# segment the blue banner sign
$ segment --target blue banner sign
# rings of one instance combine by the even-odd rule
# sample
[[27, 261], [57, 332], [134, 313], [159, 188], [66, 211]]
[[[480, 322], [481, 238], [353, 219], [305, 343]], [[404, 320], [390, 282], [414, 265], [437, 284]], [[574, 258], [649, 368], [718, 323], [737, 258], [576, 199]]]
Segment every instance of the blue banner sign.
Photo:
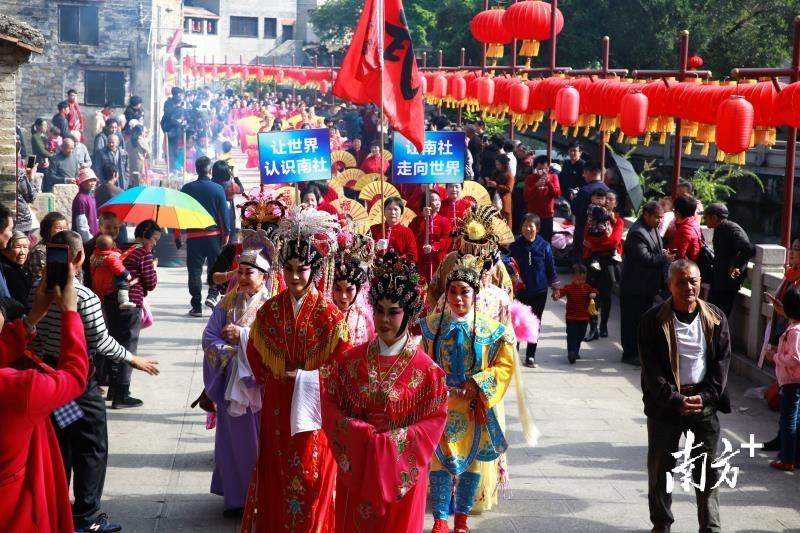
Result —
[[329, 130], [327, 128], [264, 132], [258, 134], [258, 143], [261, 184], [277, 184], [321, 180], [328, 181], [331, 176], [331, 168]]
[[392, 163], [392, 183], [399, 184], [460, 183], [464, 181], [465, 149], [465, 136], [463, 132], [441, 131], [437, 132], [425, 131], [423, 149], [421, 153], [404, 137], [398, 132], [394, 132]]

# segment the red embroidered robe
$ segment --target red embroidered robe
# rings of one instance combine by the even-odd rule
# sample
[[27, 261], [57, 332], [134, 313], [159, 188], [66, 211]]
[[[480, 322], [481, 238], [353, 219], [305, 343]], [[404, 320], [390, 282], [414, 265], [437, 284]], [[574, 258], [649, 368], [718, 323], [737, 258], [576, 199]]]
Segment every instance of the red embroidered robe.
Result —
[[267, 301], [261, 308], [251, 329], [247, 350], [247, 356], [256, 379], [264, 385], [259, 452], [259, 458], [250, 487], [241, 531], [250, 533], [253, 524], [257, 532], [298, 532], [321, 533], [332, 532], [334, 526], [333, 493], [336, 469], [325, 433], [320, 430], [290, 435], [290, 414], [295, 381], [285, 379], [286, 370], [315, 370], [350, 347], [346, 322], [337, 307], [313, 287], [306, 296], [295, 319], [290, 294], [284, 291]]
[[[410, 222], [409, 228], [417, 238], [419, 265], [419, 272], [428, 282], [438, 266], [450, 250], [451, 242], [450, 235], [452, 228], [450, 220], [436, 213], [429, 220], [423, 215], [419, 215]], [[423, 250], [425, 239], [426, 225], [429, 225], [429, 241], [432, 249], [430, 254], [425, 254]]]
[[447, 391], [442, 370], [410, 340], [398, 356], [379, 356], [377, 339], [350, 350], [332, 362], [325, 380], [322, 402], [322, 423], [339, 467], [336, 491], [336, 532], [380, 532], [422, 531], [424, 525], [429, 463], [445, 427], [447, 410]]

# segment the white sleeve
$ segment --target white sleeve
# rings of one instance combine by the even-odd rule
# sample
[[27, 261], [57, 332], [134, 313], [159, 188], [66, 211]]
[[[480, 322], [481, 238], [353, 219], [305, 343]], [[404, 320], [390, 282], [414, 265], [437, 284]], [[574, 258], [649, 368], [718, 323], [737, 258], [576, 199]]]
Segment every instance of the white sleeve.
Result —
[[81, 214], [76, 217], [77, 227], [75, 231], [81, 235], [83, 242], [89, 241], [92, 237], [89, 226], [87, 217], [85, 214]]
[[318, 370], [310, 371], [297, 370], [290, 417], [290, 431], [292, 436], [298, 433], [312, 431], [321, 429], [321, 408], [319, 374]]

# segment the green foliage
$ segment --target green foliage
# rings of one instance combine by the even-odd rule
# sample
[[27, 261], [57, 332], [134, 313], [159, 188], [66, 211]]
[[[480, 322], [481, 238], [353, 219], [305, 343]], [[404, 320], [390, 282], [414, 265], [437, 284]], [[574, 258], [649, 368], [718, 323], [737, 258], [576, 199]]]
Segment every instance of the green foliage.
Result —
[[479, 113], [464, 111], [462, 118], [464, 122], [473, 122], [481, 117], [484, 122], [485, 132], [489, 135], [499, 134], [502, 135], [507, 135], [509, 122], [506, 118], [499, 118], [491, 116], [483, 116]]
[[[743, 66], [780, 66], [790, 59], [793, 17], [800, 12], [800, 0], [667, 0], [560, 0], [559, 7], [565, 16], [565, 28], [559, 36], [558, 64], [578, 68], [598, 66], [602, 36], [612, 37], [611, 62], [613, 67], [637, 69], [671, 68], [677, 66], [678, 38], [680, 30], [690, 31], [690, 52], [699, 54], [704, 58], [705, 66], [720, 77], [727, 76], [732, 68]], [[466, 65], [480, 65], [482, 46], [471, 37], [469, 22], [483, 7], [481, 0], [405, 0], [404, 5], [415, 48], [430, 51], [428, 65], [436, 65], [436, 50], [443, 49], [445, 65], [458, 65], [460, 48], [466, 48]], [[313, 10], [311, 18], [315, 31], [324, 45], [333, 50], [346, 48], [365, 0], [329, 0]], [[543, 65], [548, 57], [548, 44], [544, 43], [535, 65]], [[508, 45], [505, 60], [511, 56]], [[490, 5], [502, 3], [493, 0]]]
[[724, 201], [736, 193], [735, 181], [742, 178], [752, 179], [763, 192], [764, 186], [760, 178], [755, 173], [738, 166], [722, 165], [709, 169], [702, 167], [694, 172], [692, 176], [687, 179], [693, 186], [695, 190], [695, 196], [705, 207], [711, 203]]

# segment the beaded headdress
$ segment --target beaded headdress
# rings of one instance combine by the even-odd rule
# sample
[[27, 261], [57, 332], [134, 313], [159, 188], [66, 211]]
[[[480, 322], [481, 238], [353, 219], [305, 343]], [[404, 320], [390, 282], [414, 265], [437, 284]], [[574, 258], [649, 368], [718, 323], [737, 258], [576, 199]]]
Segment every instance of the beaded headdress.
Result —
[[489, 256], [498, 248], [497, 220], [500, 220], [500, 212], [496, 207], [489, 205], [481, 205], [470, 208], [460, 222], [457, 231], [457, 248], [461, 254], [479, 257]]
[[274, 190], [266, 190], [251, 192], [247, 197], [247, 201], [239, 206], [241, 222], [243, 228], [252, 229], [262, 229], [273, 234], [280, 220], [286, 213], [288, 203], [288, 199], [281, 195], [276, 195]]
[[491, 260], [486, 257], [478, 257], [471, 255], [465, 255], [461, 257], [447, 277], [447, 284], [456, 281], [464, 282], [474, 289], [475, 293], [479, 293], [481, 286], [481, 278], [484, 271], [491, 266]]
[[403, 309], [406, 315], [403, 320], [411, 321], [419, 314], [423, 307], [422, 291], [419, 285], [420, 277], [415, 264], [404, 257], [399, 257], [395, 252], [389, 252], [374, 263], [369, 295], [371, 304], [377, 308], [379, 302], [384, 299], [397, 302]]
[[300, 205], [288, 209], [284, 218], [280, 220], [276, 233], [280, 248], [279, 261], [282, 266], [292, 259], [296, 259], [303, 263], [311, 266], [313, 274], [314, 281], [319, 281], [325, 261], [331, 258], [338, 248], [337, 237], [340, 227], [336, 216], [304, 205]]

